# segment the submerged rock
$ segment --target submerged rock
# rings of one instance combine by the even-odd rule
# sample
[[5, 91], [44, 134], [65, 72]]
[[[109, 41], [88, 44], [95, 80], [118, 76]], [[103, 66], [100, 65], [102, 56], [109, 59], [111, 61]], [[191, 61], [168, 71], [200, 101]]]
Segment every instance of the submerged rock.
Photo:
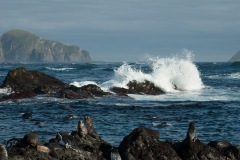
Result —
[[143, 82], [138, 82], [134, 80], [135, 81], [131, 81], [127, 84], [128, 88], [129, 89], [117, 87], [110, 88], [112, 89], [110, 90], [118, 94], [119, 95], [135, 94], [139, 94], [143, 95], [141, 94], [152, 95], [158, 95], [166, 93], [160, 88], [156, 86], [151, 82], [146, 80]]

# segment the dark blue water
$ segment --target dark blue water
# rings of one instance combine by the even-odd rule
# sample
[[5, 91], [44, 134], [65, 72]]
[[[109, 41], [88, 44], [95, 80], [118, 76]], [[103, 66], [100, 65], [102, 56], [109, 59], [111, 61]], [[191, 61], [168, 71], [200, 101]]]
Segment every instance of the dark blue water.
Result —
[[[54, 98], [43, 95], [28, 99], [4, 102], [0, 102], [0, 143], [4, 143], [11, 138], [15, 137], [19, 138], [23, 137], [26, 132], [33, 131], [40, 135], [40, 139], [45, 141], [56, 136], [56, 132], [76, 130], [79, 119], [83, 119], [84, 115], [89, 115], [93, 117], [94, 125], [98, 133], [103, 139], [116, 146], [118, 146], [122, 139], [131, 132], [134, 128], [144, 126], [160, 131], [160, 140], [169, 140], [180, 141], [185, 138], [189, 121], [195, 121], [197, 129], [198, 138], [205, 143], [212, 140], [227, 140], [235, 144], [240, 144], [240, 117], [240, 95], [239, 91], [240, 87], [240, 64], [236, 63], [196, 63], [204, 88], [198, 90], [173, 92], [158, 96], [144, 96], [130, 95], [130, 97], [123, 97], [114, 95], [99, 98], [70, 100]], [[4, 80], [8, 72], [17, 67], [25, 67], [31, 70], [36, 70], [44, 72], [61, 80], [67, 83], [75, 83], [79, 84], [90, 83], [95, 83], [107, 90], [106, 82], [117, 79], [116, 70], [124, 63], [102, 63], [85, 64], [18, 64], [4, 63], [0, 64], [0, 84]], [[130, 65], [146, 74], [153, 72], [153, 68], [150, 67], [148, 63], [131, 63]], [[22, 119], [22, 114], [26, 112], [30, 112], [34, 115], [32, 120]], [[73, 114], [75, 118], [70, 120], [65, 117]], [[0, 90], [0, 93], [4, 94], [6, 90]], [[127, 72], [126, 77], [131, 76]], [[64, 109], [67, 105], [70, 109]]]

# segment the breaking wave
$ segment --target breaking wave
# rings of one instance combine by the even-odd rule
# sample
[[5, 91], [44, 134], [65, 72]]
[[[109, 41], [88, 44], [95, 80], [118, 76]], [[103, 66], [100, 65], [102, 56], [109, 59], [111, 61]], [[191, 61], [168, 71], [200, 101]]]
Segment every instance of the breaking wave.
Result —
[[135, 65], [126, 63], [114, 70], [115, 72], [114, 78], [102, 84], [101, 87], [106, 88], [110, 88], [114, 86], [119, 87], [127, 88], [128, 82], [135, 80], [138, 82], [143, 82], [147, 80], [155, 84], [155, 86], [159, 87], [166, 92], [190, 91], [204, 89], [204, 85], [200, 77], [200, 73], [197, 68], [193, 61], [194, 56], [189, 50], [185, 50], [181, 55], [177, 55], [170, 58], [150, 57], [145, 64], [150, 68], [147, 71], [140, 67], [140, 68]]

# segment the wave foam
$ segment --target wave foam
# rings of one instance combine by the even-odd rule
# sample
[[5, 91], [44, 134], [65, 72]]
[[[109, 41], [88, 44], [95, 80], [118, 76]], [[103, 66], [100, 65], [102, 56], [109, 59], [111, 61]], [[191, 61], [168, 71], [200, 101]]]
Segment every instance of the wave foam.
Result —
[[69, 70], [73, 70], [75, 68], [56, 68], [46, 67], [46, 69], [54, 71], [62, 71]]
[[113, 86], [126, 88], [129, 81], [135, 80], [139, 82], [143, 82], [143, 81], [147, 80], [153, 83], [158, 87], [159, 87], [166, 92], [190, 91], [197, 90], [204, 88], [200, 75], [200, 74], [196, 66], [193, 62], [193, 55], [189, 50], [184, 50], [181, 56], [175, 56], [171, 58], [163, 58], [157, 57], [153, 58], [149, 58], [147, 62], [146, 62], [150, 68], [151, 72], [149, 73], [144, 72], [142, 69], [138, 69], [132, 65], [125, 63], [117, 69], [115, 70], [115, 74], [113, 79], [104, 83], [103, 85], [106, 89], [106, 85], [109, 88], [113, 87]]

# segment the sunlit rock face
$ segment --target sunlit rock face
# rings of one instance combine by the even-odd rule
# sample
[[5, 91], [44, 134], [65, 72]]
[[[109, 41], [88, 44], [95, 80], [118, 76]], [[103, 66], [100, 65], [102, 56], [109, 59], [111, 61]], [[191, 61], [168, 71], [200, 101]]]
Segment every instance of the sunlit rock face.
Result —
[[11, 30], [1, 35], [0, 56], [0, 61], [15, 62], [80, 62], [87, 63], [92, 62], [88, 51], [82, 49], [77, 46], [71, 45], [73, 46], [66, 45], [59, 42], [43, 39], [36, 35], [26, 31], [22, 30]]

